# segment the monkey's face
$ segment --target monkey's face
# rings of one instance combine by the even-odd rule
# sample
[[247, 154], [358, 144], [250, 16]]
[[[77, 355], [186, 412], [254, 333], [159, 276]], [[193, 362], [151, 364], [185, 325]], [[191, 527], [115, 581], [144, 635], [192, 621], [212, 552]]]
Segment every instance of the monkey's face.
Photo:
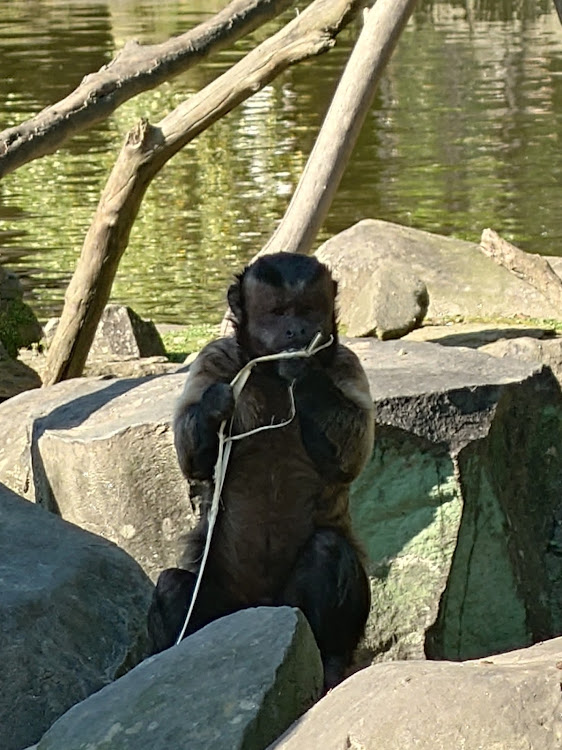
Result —
[[299, 350], [309, 345], [318, 332], [322, 335], [322, 342], [327, 341], [334, 328], [334, 297], [333, 284], [330, 279], [321, 278], [312, 283], [306, 284], [302, 282], [293, 285], [273, 286], [251, 277], [246, 280], [244, 289], [245, 307], [247, 329], [245, 339], [252, 356], [260, 356], [288, 350]]

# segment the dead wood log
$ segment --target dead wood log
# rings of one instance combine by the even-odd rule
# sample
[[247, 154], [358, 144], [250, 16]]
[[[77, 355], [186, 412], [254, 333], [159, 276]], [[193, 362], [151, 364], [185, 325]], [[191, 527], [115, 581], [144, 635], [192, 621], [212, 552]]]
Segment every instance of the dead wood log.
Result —
[[156, 45], [140, 45], [134, 41], [129, 41], [114, 59], [95, 73], [86, 76], [75, 90], [62, 100], [46, 108], [34, 117], [19, 125], [7, 129], [0, 133], [0, 178], [32, 160], [54, 152], [69, 138], [111, 115], [122, 103], [142, 92], [156, 87], [165, 81], [187, 70], [209, 54], [215, 52], [257, 28], [292, 4], [293, 0], [232, 0], [227, 6], [208, 21], [183, 34]]
[[271, 238], [259, 254], [282, 251], [308, 253], [328, 212], [374, 96], [379, 80], [403, 29], [416, 4], [416, 0], [378, 0], [370, 11], [365, 11], [365, 23], [345, 68], [310, 156], [284, 216]]
[[159, 123], [153, 126], [146, 121], [140, 122], [128, 135], [100, 199], [96, 214], [87, 234], [76, 269], [67, 289], [61, 319], [49, 350], [44, 380], [45, 385], [81, 375], [103, 309], [108, 299], [120, 259], [127, 245], [130, 231], [145, 192], [152, 179], [167, 161], [188, 142], [218, 119], [268, 83], [290, 65], [325, 51], [332, 47], [337, 34], [361, 7], [363, 0], [316, 0], [285, 27], [253, 50], [216, 80], [181, 104]]
[[524, 281], [536, 288], [559, 311], [562, 318], [562, 281], [545, 258], [538, 255], [526, 253], [502, 238], [494, 231], [488, 228], [483, 230], [480, 242], [480, 248], [486, 255]]

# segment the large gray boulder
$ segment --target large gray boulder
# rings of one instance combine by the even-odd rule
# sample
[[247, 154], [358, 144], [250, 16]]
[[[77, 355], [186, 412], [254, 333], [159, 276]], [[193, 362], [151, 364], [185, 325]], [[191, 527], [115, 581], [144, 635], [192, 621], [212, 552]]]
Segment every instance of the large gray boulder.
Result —
[[366, 642], [370, 658], [380, 659], [410, 658], [467, 659], [519, 647], [562, 633], [562, 454], [562, 397], [559, 386], [549, 369], [516, 360], [499, 359], [474, 351], [421, 343], [361, 341], [354, 346], [367, 372], [376, 408], [377, 428], [373, 458], [353, 487], [352, 508], [355, 525], [368, 553], [373, 601]]
[[109, 747], [124, 750], [152, 750], [180, 748], [226, 750], [259, 750], [266, 747], [318, 699], [322, 689], [323, 675], [319, 653], [307, 622], [298, 610], [283, 607], [248, 609], [212, 623], [172, 648], [146, 661], [123, 677], [72, 709], [54, 724], [37, 745], [39, 750], [101, 750]]
[[[426, 285], [429, 295], [427, 319], [434, 322], [459, 316], [465, 319], [530, 317], [535, 318], [559, 318], [560, 311], [553, 307], [539, 291], [480, 252], [478, 244], [438, 235], [380, 220], [366, 219], [356, 224], [325, 242], [315, 255], [330, 267], [339, 283], [340, 296], [339, 303], [341, 322], [347, 327], [349, 312], [355, 308], [356, 296], [365, 279], [383, 268], [392, 267], [395, 275], [416, 276]], [[554, 262], [554, 269], [560, 273], [562, 264]]]
[[[383, 342], [366, 339], [351, 342], [367, 371], [376, 408], [377, 432], [373, 458], [352, 488], [352, 509], [355, 525], [368, 554], [374, 604], [367, 633], [365, 659], [422, 658], [427, 655], [439, 658], [466, 659], [526, 645], [562, 632], [562, 525], [561, 490], [562, 484], [562, 395], [550, 371], [535, 364], [495, 358], [475, 351], [423, 343]], [[184, 373], [133, 381], [77, 381], [21, 395], [0, 406], [0, 421], [13, 426], [0, 446], [0, 480], [70, 519], [119, 543], [154, 577], [162, 568], [177, 564], [178, 538], [194, 520], [186, 486], [177, 467], [170, 426], [174, 404], [183, 386]]]
[[187, 486], [180, 472], [175, 455], [171, 425], [174, 404], [183, 387], [185, 373], [162, 377], [115, 380], [83, 379], [64, 382], [37, 392], [29, 391], [1, 405], [0, 422], [12, 425], [0, 445], [0, 479], [17, 492], [82, 527], [113, 541], [132, 555], [151, 576], [155, 577], [162, 568], [178, 564], [179, 540], [194, 524], [195, 516]]
[[418, 750], [483, 750], [553, 750], [560, 747], [562, 736], [562, 712], [561, 671], [562, 639], [558, 638], [528, 649], [500, 655], [484, 661], [458, 663], [410, 661], [375, 665], [353, 676], [326, 696], [271, 746], [270, 750], [302, 750], [312, 748], [327, 750], [357, 749], [364, 750], [403, 750], [414, 747]]
[[0, 620], [2, 627], [0, 643], [0, 746], [4, 750], [19, 750], [38, 740], [54, 721], [70, 707], [123, 674], [147, 655], [146, 614], [153, 586], [138, 565], [121, 550], [105, 540], [83, 531], [25, 500], [0, 485]]

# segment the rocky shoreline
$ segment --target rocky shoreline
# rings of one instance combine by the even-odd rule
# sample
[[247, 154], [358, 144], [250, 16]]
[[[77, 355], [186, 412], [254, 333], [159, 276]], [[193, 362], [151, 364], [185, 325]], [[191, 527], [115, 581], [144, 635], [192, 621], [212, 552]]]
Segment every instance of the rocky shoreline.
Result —
[[[3, 626], [0, 655], [3, 692], [0, 702], [0, 745], [7, 750], [22, 750], [35, 742], [38, 750], [171, 747], [261, 748], [405, 748], [502, 747], [541, 750], [556, 746], [562, 736], [562, 492], [562, 398], [557, 337], [550, 326], [526, 326], [520, 312], [505, 313], [512, 300], [536, 318], [556, 317], [532, 292], [503, 291], [495, 308], [515, 326], [467, 323], [439, 326], [446, 279], [436, 265], [436, 279], [417, 270], [423, 237], [410, 246], [410, 293], [394, 286], [393, 306], [406, 293], [405, 319], [413, 319], [412, 298], [420, 302], [418, 278], [429, 292], [425, 324], [397, 340], [349, 339], [366, 370], [376, 410], [377, 436], [371, 461], [352, 489], [353, 522], [367, 552], [373, 604], [359, 664], [369, 664], [319, 701], [322, 681], [318, 653], [306, 621], [296, 610], [256, 608], [219, 620], [172, 649], [149, 659], [144, 617], [157, 571], [175, 563], [178, 538], [194, 523], [194, 504], [175, 461], [171, 428], [173, 406], [184, 384], [186, 366], [171, 365], [161, 354], [148, 357], [155, 371], [137, 376], [86, 377], [20, 393], [0, 404], [0, 419], [6, 428], [0, 447], [0, 608]], [[365, 271], [365, 246], [375, 238], [390, 250], [414, 231], [363, 221], [353, 246], [340, 246], [337, 256], [371, 280], [381, 257], [373, 250], [373, 268]], [[470, 277], [464, 299], [480, 306], [476, 277]], [[380, 305], [372, 304], [366, 324], [380, 333]], [[464, 270], [477, 264], [469, 247], [459, 244]], [[348, 306], [343, 293], [342, 324], [359, 313]], [[340, 287], [354, 286], [339, 263]], [[451, 295], [460, 282], [448, 266]], [[500, 345], [508, 348], [494, 357], [486, 349]], [[118, 326], [117, 340], [128, 335]]]

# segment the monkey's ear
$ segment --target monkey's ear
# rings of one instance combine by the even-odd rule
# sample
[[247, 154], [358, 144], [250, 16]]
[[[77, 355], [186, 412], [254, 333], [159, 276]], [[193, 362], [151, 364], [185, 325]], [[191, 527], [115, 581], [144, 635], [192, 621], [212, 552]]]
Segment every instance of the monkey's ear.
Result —
[[227, 300], [232, 313], [233, 322], [239, 324], [241, 323], [243, 317], [242, 284], [241, 277], [237, 276], [235, 281], [230, 286], [227, 293]]

